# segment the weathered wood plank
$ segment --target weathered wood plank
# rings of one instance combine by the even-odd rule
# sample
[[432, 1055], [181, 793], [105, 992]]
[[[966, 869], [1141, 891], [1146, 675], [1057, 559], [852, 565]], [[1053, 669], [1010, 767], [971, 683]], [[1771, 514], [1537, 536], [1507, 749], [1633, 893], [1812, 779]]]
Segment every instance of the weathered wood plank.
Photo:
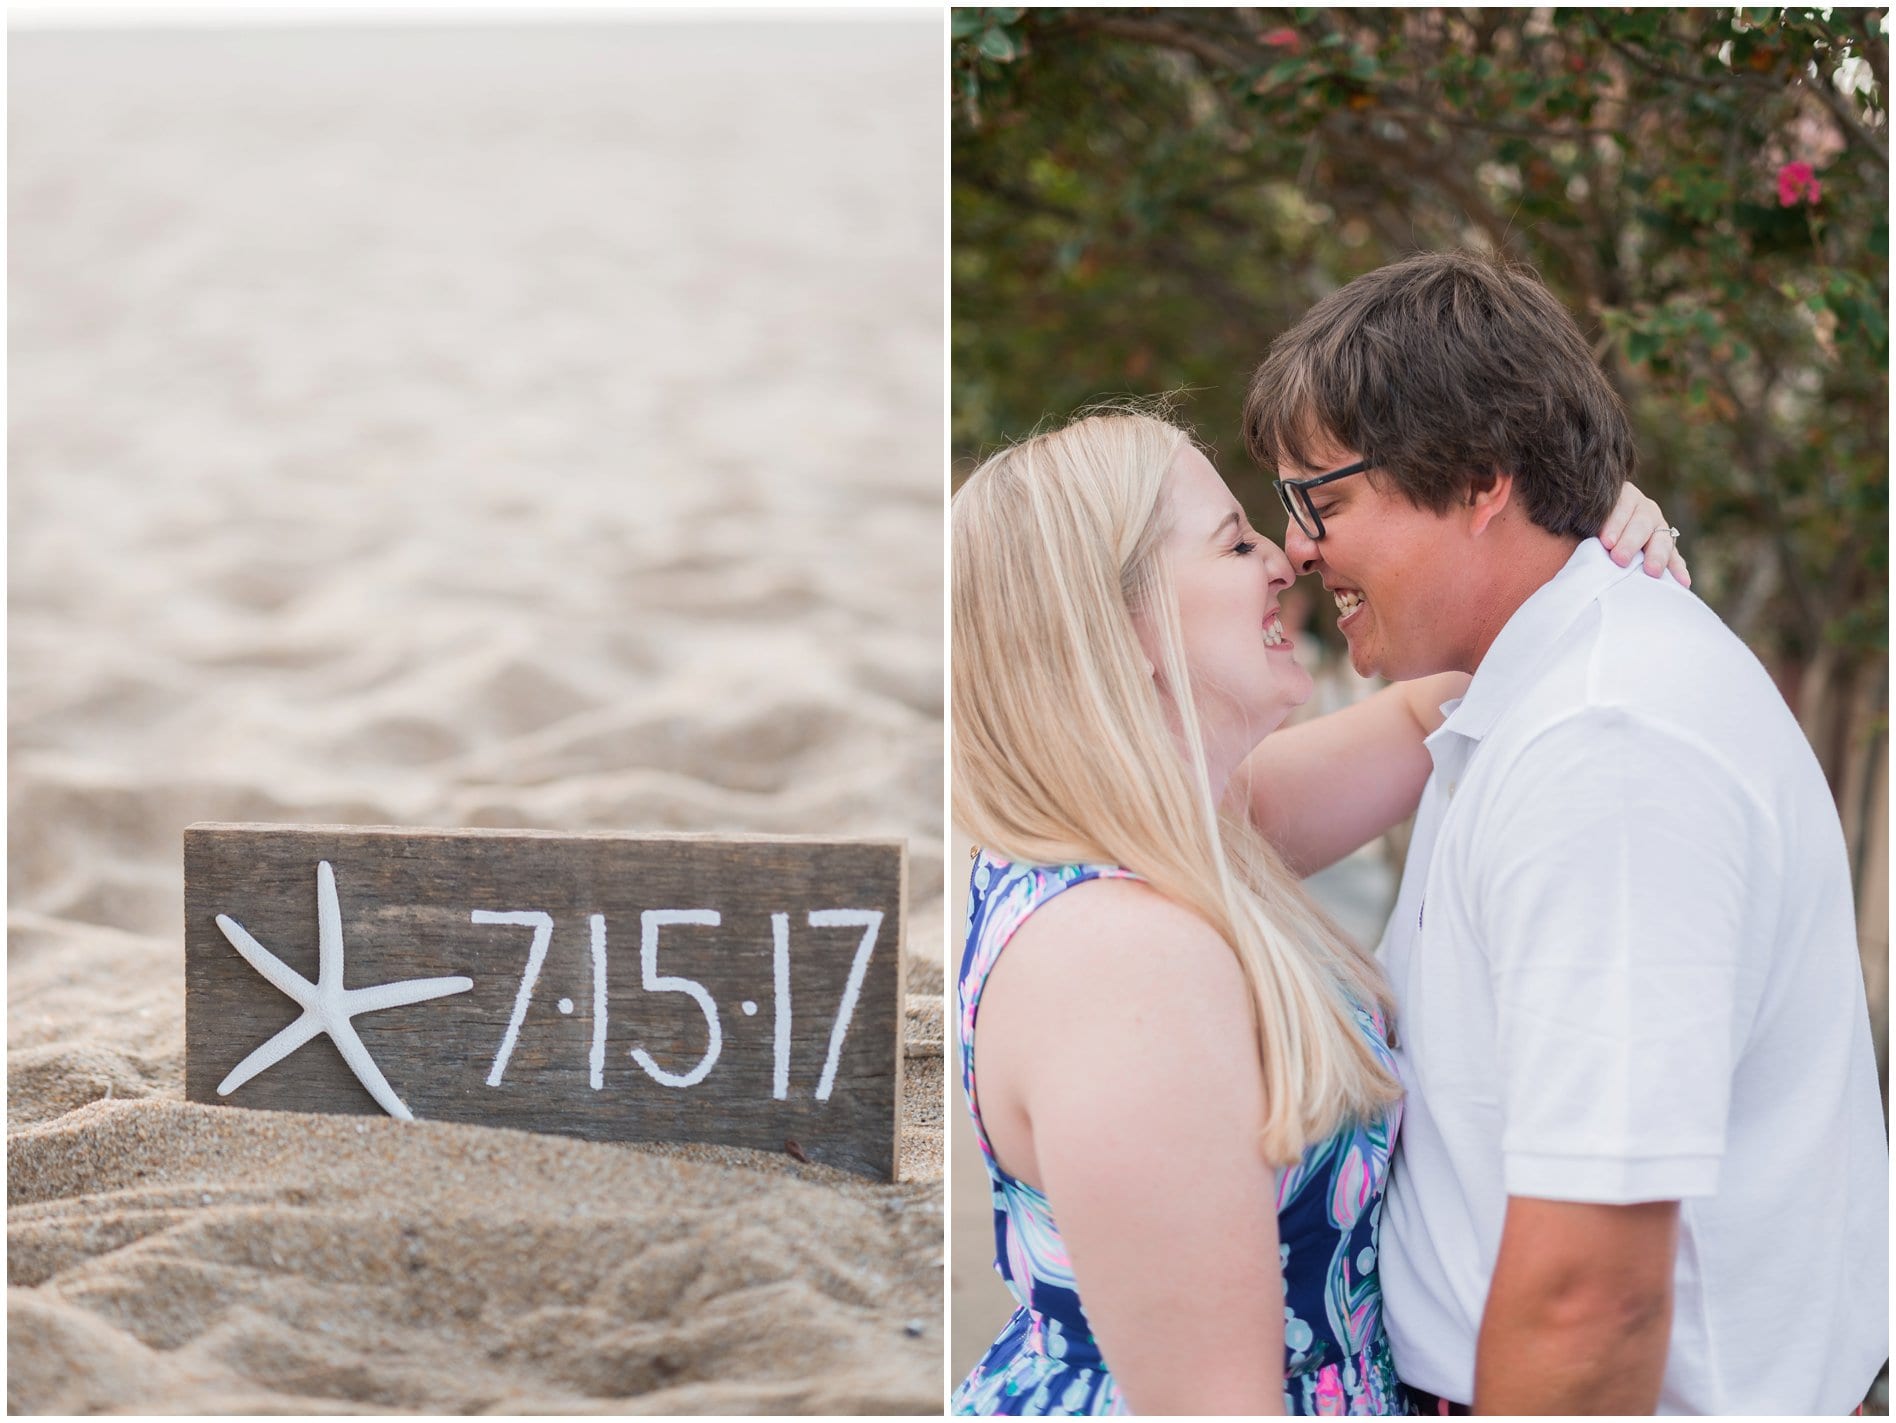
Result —
[[[416, 1118], [479, 1123], [616, 1140], [706, 1141], [782, 1152], [791, 1141], [808, 1159], [887, 1178], [895, 1171], [902, 1065], [905, 857], [901, 841], [200, 824], [185, 830], [187, 1095], [191, 1100], [287, 1110], [376, 1114], [383, 1111], [330, 1036], [319, 1035], [221, 1097], [218, 1086], [254, 1051], [304, 1015], [232, 942], [246, 936], [314, 986], [319, 982], [319, 865], [331, 865], [348, 990], [416, 979], [465, 978], [462, 990], [345, 1019], [394, 1095]], [[537, 973], [525, 984], [537, 936], [544, 941]], [[855, 1001], [838, 1028], [853, 974]]]

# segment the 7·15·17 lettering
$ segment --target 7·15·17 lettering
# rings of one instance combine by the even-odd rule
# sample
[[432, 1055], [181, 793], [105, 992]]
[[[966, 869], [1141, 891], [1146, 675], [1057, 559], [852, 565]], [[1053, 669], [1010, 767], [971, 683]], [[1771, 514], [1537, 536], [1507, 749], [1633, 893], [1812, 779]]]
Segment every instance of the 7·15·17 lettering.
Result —
[[[722, 1052], [723, 1035], [717, 1004], [701, 982], [658, 971], [659, 935], [663, 928], [720, 926], [721, 914], [713, 909], [647, 909], [640, 914], [641, 987], [648, 992], [682, 994], [692, 999], [704, 1017], [708, 1042], [700, 1059], [686, 1071], [668, 1071], [642, 1047], [631, 1048], [630, 1056], [652, 1080], [666, 1087], [687, 1088], [705, 1080]], [[828, 1040], [827, 1053], [813, 1094], [819, 1102], [830, 1099], [841, 1054], [882, 923], [882, 911], [859, 909], [809, 910], [806, 923], [812, 928], [857, 928], [862, 932]], [[473, 911], [472, 923], [532, 928], [533, 937], [507, 1026], [486, 1079], [488, 1086], [500, 1086], [513, 1052], [551, 942], [554, 925], [553, 915], [541, 910]], [[790, 913], [772, 912], [774, 1033], [773, 1097], [782, 1101], [789, 1095], [792, 1012], [790, 981]], [[589, 1082], [593, 1091], [603, 1088], [608, 1017], [606, 916], [589, 915], [591, 933], [592, 1027]], [[747, 999], [740, 1006], [745, 1015], [754, 1015], [759, 1005]], [[560, 1011], [571, 1012], [571, 1000], [560, 1000]]]

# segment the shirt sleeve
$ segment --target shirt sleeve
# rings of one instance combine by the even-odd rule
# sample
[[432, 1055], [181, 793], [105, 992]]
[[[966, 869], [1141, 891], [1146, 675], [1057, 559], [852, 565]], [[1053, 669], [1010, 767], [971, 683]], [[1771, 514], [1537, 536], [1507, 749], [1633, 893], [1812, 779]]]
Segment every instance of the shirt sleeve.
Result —
[[1589, 708], [1540, 734], [1511, 766], [1480, 841], [1491, 870], [1474, 907], [1489, 956], [1497, 1014], [1505, 1182], [1509, 1195], [1614, 1204], [1709, 1195], [1716, 1191], [1740, 1025], [1742, 945], [1748, 915], [1773, 912], [1761, 899], [1769, 894], [1771, 821], [1731, 768], [1679, 735], [1616, 709]]

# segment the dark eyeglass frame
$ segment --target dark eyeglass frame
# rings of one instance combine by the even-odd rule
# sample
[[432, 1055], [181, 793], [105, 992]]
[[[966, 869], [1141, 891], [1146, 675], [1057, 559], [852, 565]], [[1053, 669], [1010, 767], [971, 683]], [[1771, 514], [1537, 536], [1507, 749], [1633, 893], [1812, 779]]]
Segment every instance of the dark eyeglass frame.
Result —
[[1368, 470], [1372, 465], [1365, 459], [1322, 475], [1300, 480], [1277, 479], [1273, 483], [1280, 499], [1290, 517], [1308, 538], [1315, 542], [1326, 536], [1323, 521], [1310, 498], [1308, 490]]

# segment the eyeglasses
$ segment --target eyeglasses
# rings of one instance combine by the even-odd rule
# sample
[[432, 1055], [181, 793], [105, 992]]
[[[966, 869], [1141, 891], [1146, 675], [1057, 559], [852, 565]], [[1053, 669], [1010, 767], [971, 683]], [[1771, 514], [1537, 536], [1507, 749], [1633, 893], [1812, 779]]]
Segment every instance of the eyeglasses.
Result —
[[1313, 541], [1320, 541], [1325, 533], [1323, 521], [1315, 508], [1309, 492], [1319, 486], [1365, 471], [1371, 467], [1368, 460], [1360, 460], [1343, 468], [1318, 476], [1300, 480], [1274, 480], [1274, 486], [1288, 514], [1304, 534]]

